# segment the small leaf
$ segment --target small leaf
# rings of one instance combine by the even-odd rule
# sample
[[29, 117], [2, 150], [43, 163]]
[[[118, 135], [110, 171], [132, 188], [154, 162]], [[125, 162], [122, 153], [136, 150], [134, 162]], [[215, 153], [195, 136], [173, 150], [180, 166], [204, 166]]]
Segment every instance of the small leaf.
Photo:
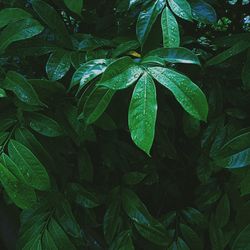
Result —
[[20, 20], [29, 18], [33, 17], [30, 14], [22, 9], [18, 8], [5, 8], [0, 11], [0, 28], [2, 28], [10, 23]]
[[23, 181], [28, 185], [39, 190], [45, 190], [49, 189], [50, 185], [49, 177], [44, 167], [41, 163], [33, 154], [30, 150], [20, 143], [14, 140], [10, 140], [9, 144], [8, 145], [8, 150], [10, 157], [16, 164], [19, 168], [19, 169], [22, 174]]
[[[22, 209], [26, 209], [32, 207], [36, 201], [36, 195], [33, 188], [32, 188], [28, 186], [15, 176], [13, 172], [8, 170], [5, 166], [0, 163], [0, 180], [5, 190], [6, 191], [10, 198], [16, 205]], [[18, 171], [18, 167], [16, 170]]]
[[138, 80], [143, 71], [141, 67], [134, 63], [132, 59], [129, 57], [123, 57], [118, 59], [109, 65], [105, 71], [100, 82], [99, 81], [99, 85], [104, 86], [108, 88], [116, 90], [123, 89], [128, 87]]
[[114, 58], [119, 56], [127, 52], [132, 50], [136, 50], [140, 45], [137, 40], [130, 40], [132, 41], [128, 41], [121, 44], [115, 49], [112, 52], [112, 57], [114, 57]]
[[28, 81], [21, 75], [20, 74], [13, 71], [9, 71], [6, 76], [5, 81], [4, 79], [3, 86], [4, 88], [13, 92], [14, 92], [17, 97], [23, 102], [30, 105], [35, 105], [44, 106], [44, 105], [39, 99], [38, 95]]
[[168, 0], [169, 5], [172, 11], [179, 17], [186, 20], [191, 21], [192, 21], [192, 14], [190, 4], [185, 0]]
[[198, 86], [196, 85], [187, 77], [170, 69], [163, 68], [159, 67], [152, 67], [148, 69], [150, 74], [160, 83], [171, 91], [174, 95], [177, 100], [187, 112], [195, 118], [201, 120], [206, 121], [208, 112], [208, 106], [206, 98], [204, 94]]
[[139, 41], [142, 46], [145, 42], [148, 36], [150, 31], [158, 16], [161, 12], [164, 6], [165, 2], [164, 0], [157, 0], [151, 4], [146, 10], [140, 12], [137, 22], [136, 27], [136, 33]]
[[30, 38], [37, 35], [42, 32], [44, 28], [40, 24], [40, 23], [33, 19], [24, 19], [11, 23], [1, 31], [0, 38], [0, 53], [4, 51], [11, 43], [22, 40]]
[[45, 135], [43, 136], [54, 137], [61, 136], [63, 133], [62, 129], [60, 126], [56, 121], [49, 117], [38, 113], [33, 113], [30, 117], [30, 127], [35, 131], [40, 134]]
[[136, 85], [132, 96], [129, 108], [128, 120], [129, 128], [131, 135], [132, 139], [138, 147], [144, 151], [150, 156], [150, 150], [153, 143], [155, 131], [155, 127], [157, 112], [157, 108], [156, 91], [155, 87], [154, 82], [150, 75], [145, 73], [140, 79]]
[[58, 51], [53, 52], [49, 58], [49, 59], [46, 65], [46, 71], [49, 79], [53, 81], [59, 80], [59, 79], [63, 78], [70, 68], [71, 63], [70, 58], [70, 53], [66, 51], [62, 50], [56, 50]]
[[72, 11], [73, 12], [74, 12], [80, 16], [81, 14], [81, 13], [83, 6], [83, 0], [73, 0], [75, 1], [69, 0], [64, 0], [65, 5], [69, 8], [68, 9]]
[[179, 236], [177, 239], [177, 240], [172, 243], [168, 250], [190, 250], [190, 249], [183, 239], [182, 240]]
[[162, 13], [161, 20], [161, 24], [163, 36], [163, 44], [165, 48], [170, 48], [179, 47], [180, 45], [180, 37], [178, 24], [174, 16], [167, 6]]

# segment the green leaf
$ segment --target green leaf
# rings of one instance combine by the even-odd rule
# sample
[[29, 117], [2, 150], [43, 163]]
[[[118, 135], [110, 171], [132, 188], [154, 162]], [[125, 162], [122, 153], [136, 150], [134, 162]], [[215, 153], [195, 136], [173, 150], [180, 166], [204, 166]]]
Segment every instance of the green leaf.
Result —
[[71, 48], [72, 46], [71, 38], [70, 37], [66, 27], [61, 17], [53, 7], [45, 2], [40, 0], [32, 0], [32, 4], [33, 8], [35, 11], [43, 21], [56, 35], [60, 43], [67, 48]]
[[23, 181], [28, 185], [36, 189], [41, 190], [45, 190], [49, 189], [50, 185], [49, 177], [44, 167], [41, 163], [33, 154], [30, 150], [20, 143], [14, 140], [10, 140], [9, 144], [8, 145], [8, 150], [10, 157], [16, 164], [19, 168], [22, 175]]
[[192, 250], [200, 250], [204, 249], [203, 246], [203, 244], [197, 233], [190, 227], [184, 224], [180, 224], [180, 228], [182, 233], [182, 236], [185, 241]]
[[202, 0], [192, 0], [188, 3], [190, 3], [192, 10], [192, 12], [193, 18], [200, 22], [207, 24], [212, 24], [216, 23], [217, 19], [217, 16], [215, 11], [213, 7], [204, 1]]
[[138, 80], [143, 71], [141, 67], [134, 63], [132, 59], [131, 58], [126, 56], [118, 59], [109, 65], [105, 71], [103, 75], [99, 84], [99, 85], [104, 86], [108, 88], [116, 90], [123, 89], [128, 87]]
[[250, 67], [250, 49], [248, 49], [246, 61], [244, 64], [243, 69], [242, 67], [242, 72], [241, 76], [244, 87], [248, 90], [250, 89], [250, 69], [249, 71]]
[[25, 20], [20, 20], [9, 24], [8, 26], [4, 28], [0, 35], [0, 53], [4, 51], [11, 43], [22, 40], [30, 38], [35, 36], [42, 32], [44, 28], [40, 24], [40, 23], [33, 19], [23, 19]]
[[238, 235], [233, 243], [232, 248], [232, 250], [235, 250], [250, 249], [250, 236], [249, 238], [250, 232], [250, 225], [247, 225]]
[[135, 185], [140, 183], [145, 178], [147, 174], [141, 172], [133, 171], [134, 172], [129, 172], [122, 177], [124, 178], [122, 178], [124, 183], [128, 185]]
[[179, 17], [186, 20], [191, 21], [192, 21], [192, 16], [191, 7], [189, 3], [185, 0], [168, 0], [169, 5], [172, 11]]
[[167, 6], [163, 11], [162, 13], [161, 20], [161, 25], [163, 36], [163, 46], [166, 48], [170, 48], [179, 47], [180, 45], [180, 37], [178, 24], [174, 16]]
[[7, 97], [7, 95], [4, 89], [0, 88], [0, 98]]
[[225, 194], [220, 200], [216, 208], [215, 217], [215, 221], [218, 227], [222, 228], [223, 227], [228, 223], [230, 215], [230, 204], [229, 199], [227, 194]]
[[146, 72], [139, 80], [136, 85], [134, 89], [129, 108], [128, 121], [129, 128], [131, 135], [132, 139], [138, 147], [144, 151], [150, 156], [150, 150], [152, 146], [154, 138], [155, 131], [155, 127], [157, 112], [157, 106], [156, 91], [153, 79]]
[[69, 0], [64, 0], [65, 5], [67, 6], [69, 10], [72, 10], [70, 11], [77, 13], [75, 14], [81, 15], [81, 13], [83, 6], [83, 0], [73, 0], [75, 1]]
[[78, 92], [88, 84], [89, 82], [97, 77], [103, 73], [106, 69], [108, 65], [111, 61], [108, 59], [97, 59], [89, 61], [78, 68], [73, 75], [69, 89], [80, 83], [79, 89]]
[[236, 55], [244, 51], [250, 47], [250, 41], [248, 40], [241, 40], [236, 43], [230, 48], [222, 52], [208, 60], [206, 64], [207, 66], [211, 66], [219, 64]]
[[53, 81], [59, 80], [59, 79], [63, 78], [70, 68], [71, 63], [70, 58], [70, 53], [66, 51], [62, 50], [57, 50], [51, 54], [46, 65], [46, 71], [49, 79]]
[[211, 243], [212, 249], [219, 250], [224, 249], [224, 239], [223, 230], [222, 232], [221, 228], [217, 227], [216, 222], [213, 217], [210, 219], [209, 230], [209, 236]]
[[129, 230], [121, 232], [113, 242], [109, 249], [110, 250], [135, 250], [131, 237], [131, 232], [132, 231]]
[[11, 91], [14, 92], [17, 97], [23, 102], [30, 105], [35, 105], [44, 106], [44, 105], [39, 99], [38, 95], [28, 81], [20, 74], [13, 71], [9, 71], [7, 74], [2, 86], [6, 89]]
[[145, 11], [140, 12], [137, 22], [136, 27], [136, 31], [137, 37], [141, 45], [143, 46], [150, 32], [150, 31], [158, 16], [161, 12], [165, 4], [165, 1], [163, 0], [157, 0], [151, 4]]
[[242, 196], [249, 194], [250, 194], [250, 171], [248, 170], [246, 174], [245, 174], [243, 179], [241, 180], [240, 185], [240, 191]]
[[62, 129], [58, 123], [56, 121], [49, 117], [42, 114], [37, 113], [33, 113], [30, 117], [30, 122], [29, 124], [32, 129], [38, 133], [39, 133], [45, 136], [51, 137], [55, 137], [63, 135], [63, 133]]
[[188, 49], [180, 47], [178, 48], [162, 48], [150, 51], [146, 56], [157, 56], [161, 58], [165, 61], [169, 63], [180, 63], [193, 64], [200, 65], [200, 62], [198, 58], [193, 52]]
[[4, 27], [10, 23], [20, 20], [29, 18], [33, 17], [30, 14], [22, 9], [18, 8], [5, 8], [0, 11], [0, 29]]
[[53, 239], [49, 231], [46, 229], [43, 234], [42, 241], [42, 246], [47, 250], [59, 250], [56, 245], [56, 244]]
[[120, 209], [121, 205], [119, 201], [112, 201], [109, 205], [105, 213], [104, 218], [103, 225], [104, 235], [107, 242], [110, 243], [112, 242], [118, 231], [121, 223], [120, 213]]
[[169, 250], [190, 250], [190, 249], [185, 242], [186, 241], [183, 241], [179, 236], [176, 241], [175, 240], [169, 248]]
[[190, 207], [188, 207], [182, 211], [182, 214], [185, 220], [191, 225], [196, 227], [197, 226], [202, 226], [206, 224], [206, 221], [204, 216], [201, 212], [194, 208]]
[[80, 116], [79, 115], [79, 119], [85, 119], [85, 120], [87, 124], [91, 124], [95, 122], [101, 116], [108, 106], [111, 101], [112, 98], [115, 93], [115, 91], [111, 89], [103, 88], [99, 86], [95, 87], [88, 97], [84, 105], [83, 110]]
[[[0, 163], [0, 180], [6, 192], [9, 196], [12, 201], [19, 207], [22, 209], [24, 209], [32, 207], [36, 201], [36, 195], [33, 188], [32, 188], [28, 186], [15, 176], [13, 172], [8, 170], [8, 168], [4, 166], [4, 165]], [[17, 170], [18, 172], [18, 167]]]
[[195, 118], [201, 120], [206, 121], [208, 112], [208, 106], [207, 101], [205, 96], [198, 86], [196, 85], [187, 77], [170, 69], [158, 67], [152, 67], [148, 69], [150, 74], [160, 83], [171, 91], [174, 95], [177, 100], [186, 111]]

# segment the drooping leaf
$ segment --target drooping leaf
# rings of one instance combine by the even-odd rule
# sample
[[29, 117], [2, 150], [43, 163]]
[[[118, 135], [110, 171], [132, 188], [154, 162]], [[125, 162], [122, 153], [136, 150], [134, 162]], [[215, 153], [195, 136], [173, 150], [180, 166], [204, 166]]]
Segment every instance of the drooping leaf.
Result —
[[141, 67], [133, 62], [133, 60], [129, 57], [123, 57], [119, 59], [118, 59], [109, 65], [105, 71], [103, 75], [99, 84], [99, 85], [104, 86], [107, 88], [116, 90], [123, 89], [128, 87], [138, 80], [143, 71]]
[[69, 0], [64, 0], [65, 5], [73, 12], [74, 12], [79, 15], [81, 15], [81, 13], [83, 6], [83, 2], [85, 1], [81, 0], [73, 0], [75, 1]]
[[21, 20], [11, 23], [6, 27], [4, 29], [1, 33], [0, 36], [0, 53], [2, 53], [11, 43], [22, 40], [30, 38], [35, 36], [42, 32], [44, 28], [43, 27], [39, 22], [33, 19], [29, 18], [30, 19], [25, 19]]
[[59, 42], [66, 48], [71, 48], [72, 44], [71, 39], [63, 21], [61, 17], [53, 7], [45, 2], [41, 0], [32, 0], [32, 6], [35, 11], [43, 21], [57, 36]]
[[49, 189], [50, 185], [49, 177], [44, 167], [41, 163], [33, 154], [30, 150], [20, 143], [14, 140], [10, 140], [9, 144], [8, 145], [8, 151], [11, 158], [19, 168], [19, 169], [22, 174], [22, 178], [25, 183], [30, 186], [39, 190], [45, 190]]
[[197, 56], [191, 51], [185, 48], [180, 47], [178, 48], [162, 48], [150, 51], [146, 57], [149, 56], [157, 56], [161, 58], [165, 61], [169, 63], [178, 63], [195, 64], [200, 65], [200, 62]]
[[135, 87], [131, 100], [129, 108], [128, 121], [129, 128], [131, 135], [132, 139], [138, 147], [144, 151], [150, 156], [150, 150], [152, 146], [154, 138], [155, 131], [155, 127], [157, 112], [157, 108], [156, 91], [153, 79], [147, 73], [143, 73], [145, 74], [140, 78]]
[[191, 21], [192, 21], [192, 13], [190, 4], [185, 0], [168, 0], [169, 5], [172, 11], [179, 17], [186, 20]]
[[163, 36], [163, 44], [165, 48], [172, 48], [179, 47], [180, 43], [180, 39], [179, 30], [178, 24], [173, 14], [169, 9], [167, 6], [163, 11], [162, 13], [161, 20], [161, 25]]
[[205, 96], [198, 86], [196, 85], [187, 77], [170, 69], [158, 67], [152, 67], [148, 69], [150, 74], [160, 83], [171, 91], [174, 95], [177, 100], [188, 113], [197, 119], [201, 120], [206, 121], [208, 112], [208, 106], [207, 101]]
[[19, 207], [22, 209], [24, 209], [32, 207], [36, 201], [36, 195], [33, 188], [32, 188], [28, 186], [15, 176], [15, 174], [5, 166], [1, 163], [0, 164], [0, 180], [6, 192], [9, 196], [12, 201]]
[[53, 81], [59, 80], [60, 79], [65, 76], [65, 75], [68, 71], [70, 68], [71, 61], [70, 60], [70, 53], [66, 51], [62, 50], [58, 50], [54, 52], [53, 52], [49, 58], [47, 63], [46, 66], [46, 71], [49, 79]]
[[49, 117], [39, 113], [33, 113], [30, 118], [30, 122], [29, 124], [32, 129], [37, 132], [45, 136], [51, 137], [55, 137], [60, 136], [63, 134], [62, 128], [60, 126], [56, 121]]
[[157, 0], [151, 4], [146, 10], [141, 12], [138, 18], [136, 26], [136, 31], [137, 37], [142, 47], [145, 42], [154, 23], [155, 23], [156, 19], [161, 12], [164, 6], [164, 0]]
[[2, 28], [9, 24], [10, 23], [20, 20], [30, 18], [32, 17], [31, 14], [30, 14], [22, 9], [18, 8], [5, 8], [0, 11], [0, 28]]
[[3, 83], [3, 87], [6, 89], [11, 91], [15, 93], [15, 94], [21, 101], [30, 105], [35, 105], [44, 106], [44, 105], [39, 99], [38, 95], [28, 81], [20, 74], [13, 71], [9, 71], [7, 74], [5, 79]]

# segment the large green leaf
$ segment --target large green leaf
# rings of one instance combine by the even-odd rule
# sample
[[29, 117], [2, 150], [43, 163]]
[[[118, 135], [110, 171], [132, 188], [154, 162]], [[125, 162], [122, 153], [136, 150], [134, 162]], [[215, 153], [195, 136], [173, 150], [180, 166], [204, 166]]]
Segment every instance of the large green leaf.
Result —
[[161, 12], [164, 6], [165, 2], [164, 0], [156, 0], [144, 11], [141, 12], [138, 18], [136, 26], [136, 33], [139, 41], [142, 46], [145, 42], [154, 23], [155, 23], [156, 19]]
[[172, 48], [179, 47], [180, 43], [180, 39], [179, 30], [178, 24], [173, 14], [169, 9], [167, 6], [162, 13], [161, 20], [161, 25], [163, 36], [163, 44], [165, 48]]
[[108, 59], [97, 59], [89, 61], [78, 68], [73, 75], [70, 86], [70, 89], [76, 85], [80, 83], [79, 90], [77, 91], [79, 91], [88, 83], [95, 78], [103, 73], [106, 69], [108, 65], [111, 61]]
[[23, 102], [30, 105], [35, 105], [44, 106], [44, 105], [39, 99], [38, 95], [28, 81], [20, 74], [13, 71], [9, 71], [7, 74], [5, 79], [3, 83], [3, 87], [8, 90], [10, 90], [15, 93], [16, 96]]
[[66, 27], [62, 19], [62, 18], [52, 6], [41, 0], [32, 0], [32, 4], [33, 8], [46, 25], [57, 35], [58, 40], [61, 44], [67, 48], [71, 48], [72, 46], [71, 38], [70, 37]]
[[0, 180], [6, 192], [9, 196], [12, 201], [19, 207], [23, 209], [29, 208], [33, 206], [36, 201], [36, 195], [33, 188], [32, 188], [28, 186], [15, 176], [15, 174], [7, 168], [7, 167], [0, 163]]
[[60, 136], [63, 134], [62, 128], [60, 126], [56, 121], [49, 117], [38, 113], [33, 113], [30, 118], [30, 127], [35, 131], [45, 136], [51, 137], [55, 137]]
[[22, 9], [18, 8], [5, 8], [0, 11], [0, 28], [2, 28], [10, 23], [23, 19], [29, 18], [33, 17], [30, 14]]
[[178, 16], [183, 19], [190, 21], [192, 21], [192, 13], [190, 5], [186, 0], [168, 0], [169, 5], [172, 11]]
[[81, 13], [83, 6], [83, 2], [85, 1], [81, 0], [64, 0], [65, 5], [73, 12], [74, 12], [79, 15], [81, 15]]
[[119, 59], [110, 64], [105, 71], [99, 84], [100, 85], [114, 90], [123, 89], [128, 87], [138, 80], [143, 71], [141, 67], [133, 62], [133, 60], [129, 57], [123, 57]]
[[246, 250], [250, 249], [250, 236], [249, 238], [250, 232], [250, 225], [247, 225], [238, 235], [234, 242], [233, 241], [232, 250], [240, 250], [244, 249]]
[[150, 150], [153, 143], [155, 131], [155, 127], [157, 112], [157, 106], [156, 91], [154, 82], [150, 75], [149, 76], [146, 72], [139, 80], [136, 85], [134, 89], [129, 108], [128, 121], [129, 128], [131, 135], [132, 139], [138, 147], [144, 151], [150, 156]]
[[30, 186], [39, 190], [45, 190], [49, 189], [50, 185], [49, 177], [44, 167], [41, 163], [33, 154], [30, 150], [20, 143], [14, 140], [10, 140], [10, 141], [8, 145], [8, 151], [11, 158], [19, 168], [21, 173], [22, 173], [22, 178], [25, 183]]
[[51, 54], [48, 61], [46, 65], [46, 71], [49, 79], [53, 81], [59, 80], [60, 79], [65, 76], [65, 75], [68, 71], [70, 68], [71, 62], [70, 57], [70, 53], [66, 51], [62, 50], [57, 50]]
[[160, 83], [171, 91], [174, 95], [177, 100], [186, 111], [191, 115], [197, 119], [201, 120], [206, 121], [208, 112], [208, 106], [207, 101], [205, 96], [198, 86], [193, 83], [189, 78], [173, 70], [165, 68], [159, 67], [152, 67], [148, 69], [150, 74]]
[[0, 34], [0, 53], [4, 51], [10, 44], [16, 41], [18, 41], [30, 38], [37, 35], [42, 32], [44, 28], [42, 27], [40, 23], [33, 19], [24, 19], [11, 23], [6, 27], [4, 29]]
[[151, 51], [145, 56], [146, 58], [150, 56], [156, 56], [161, 58], [165, 61], [169, 63], [178, 63], [195, 64], [200, 65], [200, 62], [197, 56], [193, 52], [188, 49], [181, 47], [177, 48], [162, 48], [156, 49]]

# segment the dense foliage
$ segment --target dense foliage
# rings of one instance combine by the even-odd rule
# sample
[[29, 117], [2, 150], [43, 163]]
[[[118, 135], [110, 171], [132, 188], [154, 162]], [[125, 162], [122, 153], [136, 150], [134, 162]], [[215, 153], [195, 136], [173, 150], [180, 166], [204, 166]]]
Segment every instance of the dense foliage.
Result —
[[249, 1], [182, 0], [0, 0], [0, 184], [1, 191], [0, 212], [0, 249], [49, 250], [100, 249], [119, 250], [155, 250], [250, 249], [250, 112], [250, 50]]

